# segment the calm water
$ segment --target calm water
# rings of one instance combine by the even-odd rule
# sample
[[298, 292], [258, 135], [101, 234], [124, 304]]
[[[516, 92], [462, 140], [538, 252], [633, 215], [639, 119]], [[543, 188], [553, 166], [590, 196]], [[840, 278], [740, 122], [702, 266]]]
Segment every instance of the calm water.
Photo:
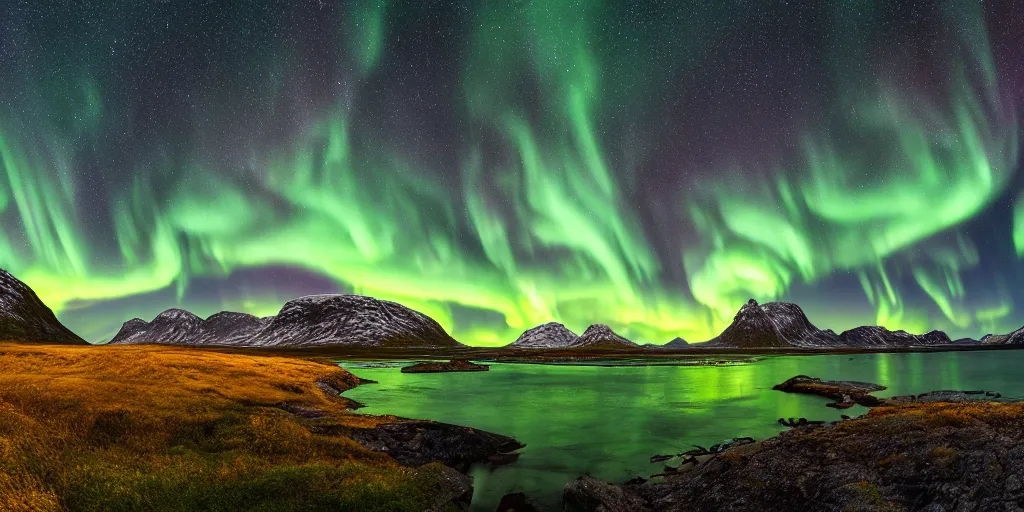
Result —
[[834, 421], [842, 412], [854, 416], [866, 411], [859, 406], [844, 412], [825, 407], [826, 399], [771, 391], [772, 386], [800, 373], [830, 379], [871, 381], [890, 387], [878, 396], [917, 393], [940, 389], [988, 389], [1002, 392], [1005, 396], [1024, 397], [1024, 381], [1016, 376], [1024, 366], [1024, 351], [968, 352], [772, 357], [753, 363], [722, 367], [656, 366], [613, 367], [524, 364], [493, 364], [487, 373], [401, 374], [398, 368], [364, 368], [358, 363], [341, 364], [359, 376], [380, 382], [347, 391], [346, 396], [368, 405], [359, 412], [435, 420], [474, 427], [512, 436], [527, 444], [518, 462], [493, 470], [478, 468], [471, 473], [475, 480], [474, 510], [494, 510], [502, 494], [524, 492], [544, 510], [559, 508], [561, 488], [567, 482], [584, 473], [615, 482], [659, 472], [662, 465], [648, 463], [650, 455], [682, 451], [692, 444], [707, 446], [735, 436], [770, 437], [782, 429], [775, 420], [783, 416]]

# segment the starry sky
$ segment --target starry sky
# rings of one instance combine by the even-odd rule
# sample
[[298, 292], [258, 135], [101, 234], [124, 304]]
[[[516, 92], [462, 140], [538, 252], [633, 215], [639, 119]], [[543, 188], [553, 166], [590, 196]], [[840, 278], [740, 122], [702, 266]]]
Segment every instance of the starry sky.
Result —
[[795, 301], [819, 327], [837, 330], [868, 323], [920, 332], [938, 327], [957, 337], [1013, 330], [1024, 323], [1024, 190], [1019, 161], [1024, 70], [1024, 3], [1012, 1], [629, 1], [155, 0], [75, 2], [12, 0], [0, 5], [0, 264], [33, 287], [67, 325], [94, 342], [109, 339], [123, 321], [180, 306], [205, 316], [223, 309], [273, 315], [285, 300], [311, 293], [354, 292], [399, 302], [432, 316], [465, 344], [501, 345], [541, 322], [560, 321], [578, 332], [598, 321], [639, 342], [701, 341], [717, 335], [747, 299]]

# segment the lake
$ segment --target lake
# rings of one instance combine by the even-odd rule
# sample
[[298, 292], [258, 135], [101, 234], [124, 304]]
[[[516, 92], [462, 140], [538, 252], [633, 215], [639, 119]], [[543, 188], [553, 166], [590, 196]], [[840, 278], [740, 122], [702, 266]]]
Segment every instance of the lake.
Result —
[[772, 391], [771, 387], [799, 373], [831, 380], [857, 380], [883, 384], [890, 389], [875, 394], [882, 397], [944, 389], [982, 389], [998, 391], [1007, 397], [1024, 397], [1024, 380], [1016, 378], [1024, 364], [1024, 351], [980, 351], [972, 352], [910, 353], [767, 357], [756, 362], [721, 366], [581, 366], [534, 364], [492, 364], [490, 372], [421, 374], [402, 374], [399, 368], [368, 368], [362, 363], [340, 363], [359, 377], [379, 381], [347, 391], [344, 395], [367, 405], [360, 413], [386, 414], [465, 425], [515, 437], [526, 445], [518, 462], [495, 469], [477, 467], [472, 470], [475, 490], [472, 509], [493, 511], [504, 494], [523, 491], [540, 510], [559, 510], [562, 485], [582, 474], [616, 482], [660, 472], [663, 464], [650, 464], [650, 455], [682, 452], [694, 444], [707, 446], [735, 437], [769, 438], [784, 428], [775, 422], [780, 417], [806, 417], [812, 420], [838, 420], [841, 414], [856, 416], [867, 410], [858, 406], [842, 412], [825, 406], [827, 399]]

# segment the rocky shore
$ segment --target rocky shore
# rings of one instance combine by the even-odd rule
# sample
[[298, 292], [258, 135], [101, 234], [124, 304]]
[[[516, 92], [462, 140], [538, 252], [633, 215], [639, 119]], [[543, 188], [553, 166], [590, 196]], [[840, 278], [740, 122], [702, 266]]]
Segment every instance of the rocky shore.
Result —
[[[681, 464], [648, 480], [637, 479], [623, 484], [612, 484], [584, 476], [566, 485], [562, 500], [566, 511], [801, 510], [841, 511], [858, 510], [896, 511], [903, 510], [951, 511], [1024, 510], [1024, 403], [1004, 401], [997, 393], [981, 391], [942, 391], [884, 399], [865, 397], [874, 384], [818, 380], [800, 375], [775, 388], [793, 392], [812, 392], [843, 402], [870, 402], [878, 404], [863, 417], [835, 422], [798, 422], [794, 428], [759, 442], [744, 441], [680, 454]], [[652, 463], [668, 460], [655, 456]]]

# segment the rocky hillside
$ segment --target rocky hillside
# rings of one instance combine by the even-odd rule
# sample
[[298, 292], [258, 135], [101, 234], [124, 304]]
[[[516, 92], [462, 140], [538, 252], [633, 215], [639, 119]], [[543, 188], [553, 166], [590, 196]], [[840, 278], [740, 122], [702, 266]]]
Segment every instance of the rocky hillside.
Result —
[[32, 289], [5, 270], [0, 269], [0, 341], [9, 341], [64, 344], [86, 344], [86, 342], [63, 325], [49, 308], [37, 296]]
[[637, 348], [637, 344], [617, 334], [609, 327], [603, 324], [593, 324], [587, 328], [571, 348], [601, 349], [624, 349]]
[[1005, 344], [1014, 345], [1024, 344], [1024, 327], [1007, 334], [990, 334], [983, 337], [980, 341], [982, 344], [991, 345]]
[[542, 349], [553, 348], [569, 348], [577, 343], [579, 336], [559, 322], [550, 322], [532, 328], [522, 333], [516, 341], [507, 346], [510, 348]]
[[358, 295], [314, 295], [300, 298], [287, 302], [276, 316], [261, 318], [242, 313], [226, 312], [217, 313], [204, 320], [189, 312], [178, 309], [166, 310], [149, 323], [137, 318], [126, 322], [111, 343], [118, 344], [156, 343], [186, 345], [213, 345], [275, 347], [353, 346], [380, 347], [456, 347], [461, 345], [447, 334], [437, 322], [427, 316], [398, 304]]

